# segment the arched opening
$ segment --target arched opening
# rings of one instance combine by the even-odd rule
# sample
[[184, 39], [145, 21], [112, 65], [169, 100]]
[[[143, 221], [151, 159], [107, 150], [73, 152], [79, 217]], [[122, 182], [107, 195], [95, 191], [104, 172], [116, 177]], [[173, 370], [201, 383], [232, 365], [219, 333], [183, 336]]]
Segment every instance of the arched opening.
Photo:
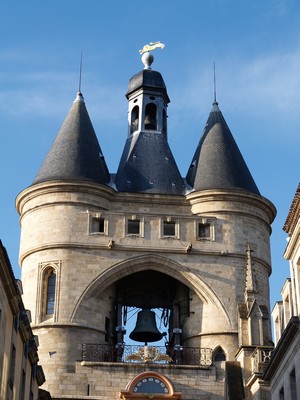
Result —
[[148, 103], [146, 106], [145, 111], [145, 115], [144, 124], [145, 130], [157, 130], [157, 106], [153, 103]]
[[217, 361], [215, 362], [222, 361], [226, 361], [226, 355], [224, 351], [221, 346], [219, 346], [214, 350], [213, 355], [213, 361]]
[[47, 284], [46, 303], [46, 315], [49, 315], [54, 314], [55, 304], [55, 300], [56, 280], [56, 275], [54, 271], [52, 270], [51, 270], [48, 276], [47, 280]]
[[131, 113], [131, 130], [130, 128], [131, 133], [132, 133], [138, 130], [139, 126], [139, 106], [136, 105], [132, 110]]
[[157, 372], [153, 371], [146, 371], [135, 376], [128, 384], [125, 390], [120, 392], [119, 399], [126, 400], [132, 400], [136, 398], [142, 400], [151, 398], [164, 399], [172, 399], [176, 400], [181, 398], [182, 394], [181, 392], [175, 392], [174, 387], [170, 380], [165, 376]]
[[[155, 338], [157, 337], [154, 332], [159, 331], [162, 337], [157, 340], [163, 345], [168, 346], [181, 345], [181, 333], [184, 322], [190, 313], [190, 297], [189, 288], [172, 277], [163, 273], [149, 269], [144, 271], [137, 272], [124, 277], [117, 282], [115, 287], [116, 299], [116, 304], [115, 306], [116, 314], [115, 318], [117, 327], [117, 343], [124, 342], [133, 344], [132, 340], [139, 342], [137, 339], [141, 338], [141, 342], [156, 342]], [[120, 327], [126, 328], [126, 335], [120, 331]], [[137, 329], [139, 333], [131, 335]], [[145, 334], [138, 334], [145, 329]], [[147, 330], [150, 324], [149, 335]], [[152, 321], [149, 324], [149, 316]]]
[[250, 345], [254, 345], [259, 346], [257, 345], [262, 345], [261, 340], [261, 317], [258, 312], [254, 312], [256, 311], [252, 312], [249, 320], [250, 326], [250, 330], [251, 338]]
[[[152, 254], [129, 259], [115, 265], [98, 276], [86, 290], [76, 304], [71, 318], [72, 322], [79, 324], [83, 323], [93, 327], [95, 334], [94, 344], [83, 342], [83, 359], [89, 361], [147, 362], [149, 347], [159, 347], [160, 353], [156, 353], [163, 362], [190, 365], [211, 365], [212, 359], [212, 350], [203, 346], [199, 342], [199, 333], [204, 329], [203, 322], [204, 308], [206, 313], [212, 314], [224, 322], [224, 326], [231, 326], [230, 319], [215, 295], [204, 282], [183, 266], [165, 257], [157, 256]], [[143, 340], [128, 344], [128, 337], [135, 327], [138, 312], [145, 309], [153, 311], [157, 315], [155, 324], [158, 330], [162, 333], [166, 332], [160, 344], [150, 342], [148, 347]], [[209, 329], [209, 321], [204, 328]]]

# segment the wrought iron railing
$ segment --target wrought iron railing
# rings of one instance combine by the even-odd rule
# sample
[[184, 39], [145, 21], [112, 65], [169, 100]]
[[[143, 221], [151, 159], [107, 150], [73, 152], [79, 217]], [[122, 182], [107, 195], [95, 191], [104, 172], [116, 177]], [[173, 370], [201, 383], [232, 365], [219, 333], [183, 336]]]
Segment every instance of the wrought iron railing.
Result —
[[266, 368], [270, 361], [272, 355], [272, 351], [275, 349], [273, 347], [269, 347], [261, 346], [262, 347], [257, 347], [254, 351], [251, 356], [252, 362], [252, 373], [261, 374], [265, 371]]
[[103, 344], [82, 344], [82, 361], [103, 362], [143, 363], [173, 364], [178, 365], [193, 365], [210, 366], [212, 363], [212, 349], [206, 348], [183, 347], [179, 346], [170, 347], [156, 346], [151, 346], [125, 345], [121, 344], [117, 345]]

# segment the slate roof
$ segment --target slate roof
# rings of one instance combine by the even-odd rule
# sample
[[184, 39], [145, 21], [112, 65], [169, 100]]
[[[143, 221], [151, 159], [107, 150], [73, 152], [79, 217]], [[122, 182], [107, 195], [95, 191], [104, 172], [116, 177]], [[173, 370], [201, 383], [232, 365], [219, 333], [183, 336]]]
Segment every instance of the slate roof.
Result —
[[44, 161], [32, 184], [54, 180], [86, 180], [101, 184], [108, 184], [110, 180], [109, 172], [93, 127], [86, 108], [82, 94], [79, 92], [75, 100]]
[[143, 131], [128, 137], [124, 149], [120, 162], [115, 182], [118, 191], [123, 192], [137, 192], [163, 194], [174, 194], [178, 195], [185, 194], [186, 188], [168, 144], [166, 136], [159, 133], [147, 132]]
[[149, 89], [154, 92], [157, 91], [163, 94], [166, 98], [166, 102], [169, 103], [170, 101], [167, 92], [166, 86], [163, 79], [161, 74], [157, 71], [150, 69], [143, 69], [138, 73], [133, 76], [130, 80], [128, 86], [128, 90], [126, 94], [127, 99], [130, 95], [132, 93], [143, 87], [145, 89]]
[[203, 133], [189, 168], [186, 178], [188, 184], [197, 191], [209, 189], [234, 189], [245, 190], [256, 194], [260, 194], [258, 189], [250, 172], [223, 116], [218, 106], [218, 102], [214, 102]]

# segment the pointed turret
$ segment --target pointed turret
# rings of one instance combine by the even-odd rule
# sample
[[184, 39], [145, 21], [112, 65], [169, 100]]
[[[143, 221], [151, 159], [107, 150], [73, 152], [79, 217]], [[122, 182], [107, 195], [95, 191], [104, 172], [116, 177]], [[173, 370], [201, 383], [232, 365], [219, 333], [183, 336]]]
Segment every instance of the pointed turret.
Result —
[[129, 129], [128, 136], [120, 162], [116, 176], [115, 183], [119, 192], [126, 192], [168, 194], [183, 195], [187, 189], [181, 176], [167, 141], [167, 104], [170, 102], [164, 81], [160, 73], [151, 69], [150, 66], [153, 60], [153, 55], [147, 52], [142, 58], [145, 68], [130, 79], [128, 90], [126, 96], [129, 103]]
[[94, 130], [86, 108], [82, 93], [78, 92], [77, 96], [68, 114], [33, 183], [37, 183], [55, 180], [83, 180], [90, 181], [101, 184], [108, 184], [110, 180], [109, 172]]
[[260, 194], [258, 189], [250, 172], [224, 118], [220, 110], [216, 101], [214, 101], [213, 106], [206, 124], [202, 138], [200, 140], [187, 174], [186, 180], [191, 187], [196, 191], [210, 189], [234, 189], [245, 190], [256, 194]]

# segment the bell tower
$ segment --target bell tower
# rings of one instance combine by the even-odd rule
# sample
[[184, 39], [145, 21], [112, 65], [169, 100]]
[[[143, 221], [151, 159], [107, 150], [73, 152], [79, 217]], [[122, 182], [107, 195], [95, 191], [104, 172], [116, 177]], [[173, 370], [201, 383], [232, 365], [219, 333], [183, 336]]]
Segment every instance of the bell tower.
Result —
[[[144, 65], [144, 70], [139, 73], [135, 78], [131, 80], [126, 96], [128, 100], [128, 113], [129, 135], [142, 131], [154, 131], [166, 136], [167, 132], [167, 106], [170, 101], [167, 92], [165, 85], [161, 76], [158, 72], [151, 69], [151, 65], [154, 60], [153, 54], [147, 52], [142, 55], [142, 61]], [[143, 84], [138, 91], [138, 79], [140, 85]]]
[[[78, 94], [32, 185], [17, 195], [17, 206], [21, 223], [20, 259], [25, 303], [32, 313], [32, 330], [40, 338], [39, 356], [46, 375], [46, 387], [53, 399], [84, 398], [107, 400], [140, 397], [147, 392], [162, 398], [221, 399], [226, 391], [226, 363], [237, 363], [236, 355], [239, 350], [239, 371], [245, 370], [250, 377], [248, 349], [266, 345], [270, 334], [268, 277], [271, 271], [269, 237], [276, 208], [261, 195], [215, 100], [185, 179], [181, 175], [168, 143], [167, 124], [167, 107], [170, 101], [162, 75], [151, 68], [153, 60], [152, 52], [146, 51], [142, 58], [144, 68], [130, 79], [126, 95], [128, 102], [128, 130], [117, 173], [110, 174], [82, 95]], [[126, 343], [128, 334], [136, 345]]]

